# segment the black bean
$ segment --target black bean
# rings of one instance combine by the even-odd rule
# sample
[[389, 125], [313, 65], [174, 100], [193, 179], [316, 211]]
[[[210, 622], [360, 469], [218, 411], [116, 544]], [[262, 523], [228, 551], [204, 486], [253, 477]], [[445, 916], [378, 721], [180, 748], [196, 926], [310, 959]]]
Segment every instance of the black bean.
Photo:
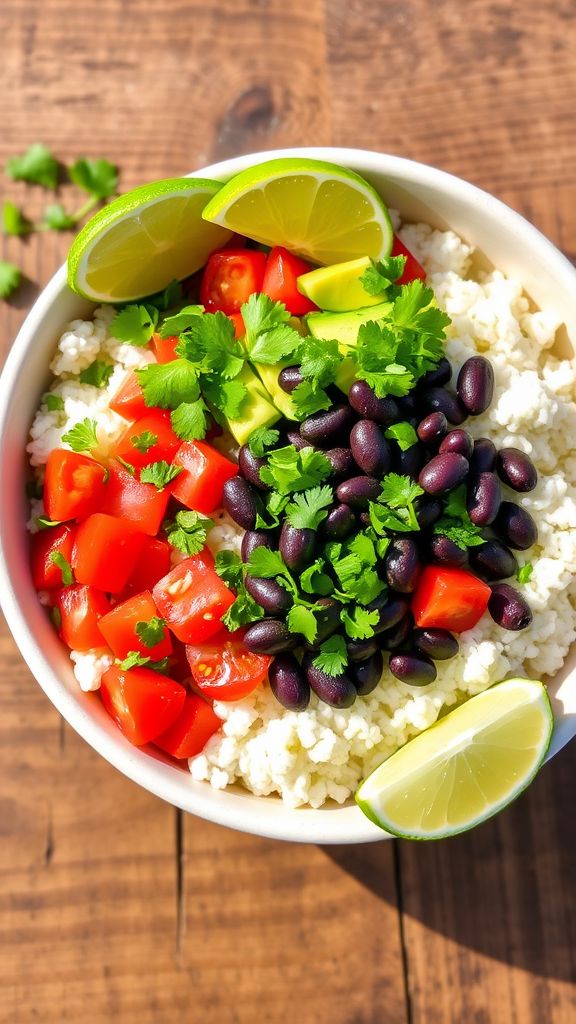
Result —
[[469, 552], [469, 559], [472, 570], [478, 576], [488, 582], [492, 582], [509, 578], [517, 572], [518, 562], [510, 550], [500, 540], [490, 539], [480, 546], [472, 547]]
[[243, 476], [253, 485], [259, 489], [265, 491], [269, 489], [268, 485], [262, 482], [260, 475], [260, 471], [266, 464], [266, 458], [260, 457], [256, 457], [251, 451], [248, 445], [244, 445], [239, 449], [238, 460], [239, 467]]
[[466, 458], [458, 453], [448, 452], [433, 457], [419, 474], [418, 481], [421, 487], [428, 493], [435, 495], [445, 494], [463, 482], [467, 476], [469, 464]]
[[484, 527], [493, 523], [500, 507], [502, 497], [500, 483], [495, 473], [491, 472], [483, 472], [470, 480], [467, 492], [466, 506], [470, 519], [475, 526]]
[[313, 612], [317, 622], [317, 634], [314, 642], [317, 646], [334, 633], [339, 627], [341, 623], [340, 616], [341, 608], [341, 604], [329, 597], [320, 597], [317, 602], [318, 607]]
[[432, 387], [422, 393], [422, 402], [425, 408], [431, 412], [437, 411], [443, 412], [450, 424], [459, 425], [465, 420], [467, 414], [457, 395], [441, 387]]
[[302, 641], [302, 636], [290, 632], [285, 622], [274, 619], [265, 619], [248, 626], [244, 635], [243, 642], [248, 649], [254, 653], [271, 655], [290, 650], [300, 645]]
[[372, 388], [364, 381], [355, 381], [351, 386], [348, 396], [349, 402], [353, 409], [362, 416], [375, 421], [381, 424], [388, 425], [395, 422], [400, 418], [400, 414], [397, 402], [392, 397], [378, 398]]
[[370, 501], [375, 501], [379, 495], [381, 490], [381, 483], [374, 477], [361, 475], [353, 477], [341, 483], [336, 489], [336, 495], [339, 501], [355, 509], [366, 509]]
[[459, 647], [457, 639], [447, 630], [439, 628], [418, 628], [413, 631], [412, 638], [413, 644], [417, 651], [434, 660], [447, 660], [452, 658], [458, 653]]
[[271, 539], [271, 535], [270, 531], [260, 530], [249, 530], [244, 533], [241, 544], [241, 558], [244, 563], [248, 562], [252, 551], [259, 547], [270, 547]]
[[374, 690], [381, 678], [384, 664], [382, 653], [378, 650], [367, 659], [349, 666], [350, 674], [359, 695], [364, 696], [369, 694]]
[[487, 438], [480, 438], [474, 441], [473, 453], [470, 459], [471, 472], [476, 475], [482, 472], [490, 472], [494, 470], [496, 465], [497, 450], [493, 442]]
[[381, 647], [387, 650], [395, 650], [401, 647], [405, 647], [414, 628], [414, 620], [412, 614], [408, 612], [395, 626], [384, 632], [379, 636]]
[[410, 685], [417, 686], [424, 686], [433, 682], [438, 674], [433, 662], [427, 656], [404, 653], [397, 653], [390, 657], [389, 666], [390, 670], [395, 677]]
[[245, 588], [258, 604], [268, 613], [274, 615], [287, 610], [292, 605], [292, 599], [286, 590], [274, 579], [267, 579], [246, 575], [245, 580]]
[[467, 550], [459, 546], [451, 539], [441, 534], [433, 536], [429, 543], [430, 552], [434, 561], [440, 564], [453, 567], [462, 567], [467, 563], [468, 559]]
[[366, 660], [372, 656], [379, 648], [378, 639], [374, 637], [362, 640], [349, 640], [346, 645], [349, 662], [361, 662]]
[[513, 502], [503, 501], [493, 524], [494, 529], [510, 547], [519, 550], [525, 550], [532, 546], [538, 540], [538, 532], [536, 524], [531, 515], [522, 507]]
[[470, 434], [465, 430], [461, 428], [457, 428], [448, 432], [441, 442], [439, 448], [439, 453], [450, 452], [455, 452], [462, 455], [469, 460], [473, 451], [473, 440]]
[[373, 475], [384, 475], [390, 470], [392, 458], [390, 444], [386, 439], [382, 430], [376, 422], [368, 419], [362, 419], [353, 426], [350, 435], [350, 446], [353, 457], [358, 467], [366, 473]]
[[468, 359], [463, 365], [458, 375], [457, 382], [457, 393], [467, 412], [471, 415], [478, 415], [484, 412], [489, 406], [492, 400], [494, 387], [494, 373], [491, 363], [482, 356], [475, 356]]
[[237, 524], [246, 530], [253, 530], [255, 526], [257, 511], [256, 491], [251, 484], [240, 476], [236, 476], [226, 481], [223, 488], [223, 507]]
[[413, 392], [396, 399], [400, 414], [400, 418], [404, 420], [419, 416], [418, 415], [419, 408], [417, 396]]
[[400, 474], [407, 475], [416, 480], [421, 469], [425, 461], [425, 452], [422, 444], [417, 443], [404, 450], [396, 445], [393, 455], [394, 470]]
[[419, 439], [427, 444], [432, 444], [442, 439], [446, 434], [448, 430], [448, 421], [443, 412], [438, 411], [430, 413], [421, 420], [417, 427], [417, 432]]
[[304, 656], [303, 665], [310, 687], [322, 701], [336, 708], [346, 708], [352, 705], [357, 695], [356, 689], [350, 677], [345, 673], [334, 676], [329, 675], [313, 665], [313, 654]]
[[324, 452], [325, 456], [330, 461], [332, 468], [332, 475], [337, 477], [348, 476], [352, 475], [356, 469], [354, 458], [350, 447], [339, 447], [330, 449]]
[[416, 588], [421, 571], [421, 563], [417, 544], [411, 537], [394, 537], [391, 541], [384, 558], [384, 569], [387, 582], [390, 588], [401, 593], [412, 593]]
[[426, 372], [417, 382], [417, 388], [419, 391], [433, 387], [440, 387], [450, 382], [452, 375], [452, 366], [447, 358], [443, 357], [433, 369]]
[[298, 570], [303, 568], [313, 560], [316, 546], [316, 533], [314, 529], [293, 527], [285, 520], [280, 533], [279, 549], [285, 564], [292, 570]]
[[505, 583], [494, 584], [488, 603], [488, 609], [494, 621], [499, 625], [507, 630], [518, 631], [527, 627], [532, 622], [532, 612], [526, 601], [513, 587]]
[[441, 516], [443, 512], [443, 506], [440, 499], [425, 496], [418, 498], [414, 506], [417, 520], [421, 530], [427, 529], [435, 523]]
[[313, 447], [309, 441], [305, 440], [297, 430], [287, 431], [287, 441], [295, 447], [299, 451], [307, 447]]
[[342, 403], [329, 410], [317, 412], [303, 421], [300, 426], [300, 435], [310, 443], [328, 447], [333, 446], [335, 442], [347, 435], [353, 423], [354, 415], [351, 407], [347, 404]]
[[348, 536], [354, 528], [356, 522], [354, 514], [348, 505], [344, 504], [339, 504], [331, 509], [328, 513], [328, 515], [321, 525], [321, 532], [327, 537], [333, 540], [340, 540]]
[[268, 676], [271, 690], [278, 701], [289, 710], [302, 711], [308, 707], [310, 696], [310, 687], [306, 676], [295, 656], [289, 653], [277, 654], [270, 666]]
[[303, 382], [303, 378], [300, 366], [296, 365], [283, 368], [280, 372], [278, 378], [278, 383], [282, 390], [289, 394], [293, 392], [297, 386]]
[[513, 447], [499, 449], [497, 456], [497, 471], [500, 478], [514, 490], [520, 492], [527, 492], [533, 490], [537, 483], [537, 472], [531, 459], [522, 451]]
[[379, 615], [379, 621], [372, 627], [377, 634], [391, 628], [397, 624], [407, 613], [409, 609], [409, 599], [403, 595], [384, 592], [367, 605], [367, 611], [377, 611]]

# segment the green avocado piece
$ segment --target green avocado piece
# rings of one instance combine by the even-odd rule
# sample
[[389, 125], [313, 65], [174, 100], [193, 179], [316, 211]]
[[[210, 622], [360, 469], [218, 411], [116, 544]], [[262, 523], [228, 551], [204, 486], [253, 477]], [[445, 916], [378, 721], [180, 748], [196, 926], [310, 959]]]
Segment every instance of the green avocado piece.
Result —
[[361, 325], [370, 321], [377, 321], [387, 318], [393, 305], [391, 302], [379, 302], [378, 305], [356, 309], [346, 312], [337, 313], [329, 312], [313, 312], [306, 315], [306, 323], [311, 334], [315, 337], [321, 339], [335, 339], [342, 345], [346, 347], [354, 347], [357, 342], [358, 331]]
[[367, 307], [381, 304], [383, 297], [383, 293], [372, 295], [364, 289], [359, 277], [372, 265], [369, 256], [315, 269], [297, 278], [297, 288], [321, 309], [337, 312], [355, 311], [360, 307]]
[[268, 393], [269, 398], [283, 415], [290, 419], [297, 419], [295, 412], [294, 405], [290, 395], [283, 390], [278, 383], [278, 376], [282, 369], [289, 365], [294, 364], [287, 360], [272, 364], [255, 363], [254, 367], [258, 374], [266, 392]]
[[253, 431], [260, 427], [267, 427], [273, 425], [280, 417], [279, 411], [271, 402], [270, 397], [260, 379], [246, 363], [236, 379], [245, 385], [247, 393], [247, 398], [243, 403], [241, 416], [237, 419], [227, 419], [229, 429], [239, 445], [243, 445], [247, 442]]

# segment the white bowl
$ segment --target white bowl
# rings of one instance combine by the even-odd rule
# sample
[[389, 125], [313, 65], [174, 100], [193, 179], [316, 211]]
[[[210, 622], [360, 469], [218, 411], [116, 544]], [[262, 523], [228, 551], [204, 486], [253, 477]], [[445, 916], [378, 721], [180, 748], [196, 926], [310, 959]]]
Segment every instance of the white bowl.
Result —
[[[70, 661], [38, 601], [29, 573], [24, 486], [26, 437], [40, 397], [48, 381], [48, 365], [57, 339], [68, 320], [90, 314], [91, 305], [67, 290], [64, 267], [52, 279], [34, 305], [12, 347], [0, 381], [0, 598], [6, 619], [25, 660], [47, 695], [69, 724], [109, 762], [133, 780], [174, 805], [206, 819], [244, 831], [285, 840], [321, 843], [353, 843], [380, 840], [386, 836], [354, 806], [288, 810], [276, 797], [256, 797], [237, 788], [219, 793], [206, 784], [194, 782], [188, 772], [162, 759], [161, 754], [135, 748], [126, 742], [103, 708], [97, 695], [81, 693], [73, 676]], [[251, 164], [276, 157], [306, 155], [348, 166], [371, 181], [389, 204], [399, 210], [404, 220], [422, 220], [441, 228], [450, 227], [475, 246], [499, 269], [520, 279], [537, 306], [558, 311], [566, 325], [563, 354], [571, 354], [570, 337], [576, 342], [576, 270], [543, 235], [516, 213], [491, 196], [468, 183], [439, 170], [394, 156], [337, 148], [286, 150], [254, 154], [232, 159], [195, 172], [200, 176], [225, 180]], [[563, 669], [550, 684], [557, 721], [549, 757], [555, 755], [576, 733], [576, 652], [572, 650]]]

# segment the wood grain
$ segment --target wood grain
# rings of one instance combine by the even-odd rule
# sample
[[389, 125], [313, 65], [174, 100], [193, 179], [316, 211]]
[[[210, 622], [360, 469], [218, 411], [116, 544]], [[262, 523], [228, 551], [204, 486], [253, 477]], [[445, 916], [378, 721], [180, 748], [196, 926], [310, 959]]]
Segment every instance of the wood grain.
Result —
[[[167, 1024], [250, 1024], [254, 1021], [355, 1024], [570, 1024], [575, 1019], [576, 877], [573, 801], [574, 748], [561, 754], [513, 808], [475, 832], [447, 843], [322, 849], [270, 843], [181, 816], [117, 774], [64, 725], [30, 676], [5, 629], [0, 640], [0, 1023]], [[2, 116], [0, 163], [41, 139], [63, 159], [104, 155], [122, 166], [122, 188], [185, 171], [236, 153], [285, 145], [340, 144], [400, 153], [466, 176], [523, 212], [571, 256], [576, 256], [575, 177], [576, 9], [570, 0], [547, 7], [530, 0], [514, 7], [503, 0], [406, 0], [402, 5], [385, 0], [216, 0], [211, 5], [175, 0], [105, 0], [77, 5], [68, 0], [5, 0], [0, 9]], [[63, 258], [70, 238], [49, 233], [26, 241], [2, 239], [1, 254], [23, 266], [29, 281], [10, 304], [0, 305], [0, 343], [5, 354], [29, 304]], [[47, 200], [42, 190], [10, 185], [9, 195], [36, 216]], [[60, 198], [74, 209], [81, 197], [66, 185]]]

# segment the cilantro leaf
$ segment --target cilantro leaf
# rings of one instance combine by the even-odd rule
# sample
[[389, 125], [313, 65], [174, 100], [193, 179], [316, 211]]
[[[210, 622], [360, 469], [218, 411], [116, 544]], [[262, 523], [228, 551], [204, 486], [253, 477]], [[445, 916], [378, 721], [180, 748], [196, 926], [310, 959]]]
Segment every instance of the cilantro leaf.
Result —
[[95, 159], [79, 158], [69, 169], [69, 176], [72, 182], [83, 190], [99, 200], [105, 199], [113, 195], [116, 191], [118, 183], [118, 169], [106, 159]]
[[165, 620], [157, 616], [152, 616], [149, 621], [138, 621], [135, 626], [135, 632], [145, 646], [151, 648], [162, 642], [166, 636], [165, 628], [166, 624]]
[[43, 395], [42, 402], [46, 407], [48, 411], [62, 411], [65, 407], [64, 399], [60, 396], [48, 392]]
[[407, 515], [403, 518], [391, 509], [373, 502], [369, 502], [369, 510], [370, 522], [373, 529], [379, 537], [385, 537], [387, 531], [402, 532], [412, 532], [418, 528], [418, 523], [415, 527]]
[[187, 555], [195, 555], [205, 547], [207, 532], [215, 525], [213, 520], [195, 511], [180, 510], [176, 515], [174, 520], [165, 522], [164, 527], [169, 543]]
[[370, 567], [376, 565], [378, 558], [374, 542], [366, 533], [358, 533], [348, 541], [346, 547], [349, 552], [357, 556], [365, 567]]
[[123, 671], [127, 671], [135, 667], [146, 667], [152, 670], [157, 671], [162, 673], [167, 671], [169, 661], [168, 656], [158, 661], [152, 661], [150, 657], [142, 655], [136, 651], [130, 651], [125, 659], [118, 662], [118, 667]]
[[339, 635], [333, 635], [321, 644], [318, 652], [314, 658], [312, 664], [317, 668], [328, 675], [333, 676], [339, 676], [345, 671], [348, 661], [348, 655], [345, 641], [343, 637]]
[[278, 430], [265, 427], [259, 427], [254, 430], [250, 436], [248, 443], [250, 451], [255, 457], [259, 458], [265, 456], [265, 449], [274, 445], [278, 440], [280, 435]]
[[357, 607], [352, 610], [348, 608], [343, 608], [341, 612], [341, 620], [349, 637], [355, 640], [367, 639], [374, 635], [374, 626], [379, 622], [379, 611], [369, 611], [365, 608]]
[[234, 336], [234, 327], [230, 318], [220, 311], [194, 317], [189, 327], [181, 336], [176, 350], [178, 354], [196, 364], [199, 372], [218, 375], [230, 381], [239, 374], [246, 360], [246, 353]]
[[129, 304], [116, 314], [109, 327], [109, 331], [112, 336], [121, 341], [139, 347], [147, 345], [153, 335], [158, 319], [158, 312], [155, 307], [136, 304]]
[[279, 552], [260, 546], [252, 551], [248, 563], [248, 573], [253, 576], [259, 578], [274, 578], [278, 576], [290, 576], [289, 572]]
[[267, 464], [259, 471], [262, 482], [268, 484], [274, 488], [281, 494], [287, 494], [297, 491], [302, 491], [314, 487], [328, 477], [332, 471], [331, 463], [322, 452], [316, 451], [311, 447], [302, 448], [299, 452], [292, 444], [280, 449], [276, 449], [269, 454]]
[[160, 292], [156, 293], [146, 298], [146, 305], [150, 305], [154, 306], [160, 311], [165, 311], [172, 308], [182, 300], [183, 292], [181, 283], [177, 280], [173, 280]]
[[20, 180], [54, 190], [58, 186], [59, 172], [59, 163], [44, 145], [38, 143], [30, 146], [24, 155], [14, 157], [8, 160], [6, 167], [6, 172], [9, 177], [16, 181]]
[[61, 573], [63, 586], [68, 586], [74, 584], [74, 577], [70, 564], [63, 554], [59, 551], [52, 551], [49, 556], [49, 560], [59, 568]]
[[196, 319], [204, 314], [204, 307], [201, 305], [189, 305], [184, 307], [177, 313], [170, 317], [165, 318], [159, 330], [159, 334], [162, 339], [170, 337], [178, 336], [189, 329], [194, 323]]
[[37, 516], [36, 519], [36, 523], [40, 531], [51, 528], [57, 526], [62, 525], [62, 523], [58, 521], [53, 521], [44, 516]]
[[78, 452], [92, 451], [98, 447], [97, 424], [96, 420], [86, 418], [78, 423], [62, 436], [61, 440], [68, 445], [73, 451]]
[[100, 360], [95, 360], [87, 367], [80, 372], [79, 377], [80, 383], [88, 384], [101, 389], [107, 385], [114, 369], [113, 365]]
[[334, 339], [318, 339], [311, 336], [305, 338], [300, 355], [300, 367], [302, 375], [305, 379], [313, 382], [317, 389], [326, 387], [334, 381], [338, 369], [342, 361], [342, 357], [339, 349], [338, 342]]
[[517, 571], [516, 576], [517, 581], [522, 585], [528, 583], [532, 576], [534, 568], [531, 562], [527, 562], [520, 566]]
[[47, 206], [44, 211], [42, 219], [42, 225], [47, 228], [58, 231], [71, 230], [75, 228], [77, 223], [77, 218], [67, 213], [62, 204], [58, 203], [54, 203]]
[[285, 324], [290, 320], [290, 314], [283, 303], [273, 300], [263, 293], [253, 293], [240, 309], [246, 330], [246, 336], [250, 343], [260, 334]]
[[135, 477], [135, 468], [133, 464], [127, 461], [120, 456], [115, 456], [116, 461], [121, 464], [124, 468], [131, 476]]
[[404, 421], [392, 425], [385, 430], [385, 437], [396, 441], [403, 452], [418, 442], [418, 436], [415, 429], [409, 422]]
[[235, 589], [242, 584], [243, 576], [243, 563], [239, 556], [234, 552], [227, 550], [222, 550], [217, 553], [215, 560], [215, 570], [227, 585]]
[[243, 407], [248, 397], [248, 392], [245, 384], [240, 379], [232, 380], [223, 380], [202, 378], [202, 390], [208, 401], [228, 419], [237, 419], [241, 416]]
[[463, 549], [483, 544], [485, 540], [481, 528], [475, 525], [470, 519], [466, 506], [466, 490], [464, 486], [460, 486], [449, 493], [442, 517], [434, 525], [433, 532], [437, 535], [445, 536]]
[[309, 609], [299, 604], [295, 604], [289, 609], [286, 622], [291, 633], [302, 634], [309, 643], [313, 643], [317, 635], [318, 629], [318, 624], [313, 612]]
[[14, 236], [23, 236], [29, 233], [33, 230], [33, 226], [20, 208], [7, 199], [3, 204], [2, 215], [2, 229], [4, 234]]
[[383, 503], [388, 505], [392, 508], [399, 509], [408, 506], [418, 497], [424, 493], [423, 488], [412, 480], [409, 476], [393, 473], [389, 473], [384, 478], [382, 482], [381, 492], [378, 500]]
[[302, 420], [312, 415], [316, 412], [332, 408], [333, 403], [330, 397], [323, 388], [317, 386], [314, 382], [305, 379], [298, 385], [291, 394], [292, 402], [298, 419]]
[[255, 529], [270, 529], [275, 528], [280, 525], [280, 517], [289, 499], [289, 495], [282, 495], [275, 491], [271, 491], [258, 501], [257, 506], [257, 515]]
[[146, 430], [141, 433], [131, 436], [130, 440], [134, 448], [136, 448], [140, 453], [145, 454], [158, 442], [158, 435], [157, 435], [151, 431]]
[[146, 405], [175, 409], [182, 403], [195, 401], [199, 396], [199, 387], [197, 370], [188, 360], [180, 358], [165, 364], [150, 364], [135, 371], [143, 391]]
[[283, 359], [293, 356], [302, 347], [302, 338], [289, 323], [290, 313], [282, 303], [276, 302], [262, 293], [253, 293], [241, 307], [241, 311], [246, 331], [245, 344], [252, 362], [274, 365]]
[[252, 597], [246, 590], [244, 586], [240, 585], [236, 598], [234, 602], [222, 617], [221, 621], [232, 632], [241, 627], [260, 620], [264, 617], [264, 610]]
[[301, 589], [307, 593], [327, 596], [332, 593], [334, 589], [334, 585], [330, 576], [324, 571], [325, 565], [323, 558], [318, 558], [309, 566], [302, 571], [300, 575], [299, 582]]
[[369, 513], [372, 526], [376, 533], [381, 535], [387, 530], [406, 532], [416, 531], [420, 529], [413, 503], [420, 495], [424, 494], [424, 490], [408, 476], [389, 472], [383, 479], [378, 504], [371, 502], [369, 506]]
[[183, 466], [170, 465], [167, 461], [161, 460], [150, 464], [142, 469], [140, 475], [140, 481], [146, 483], [151, 483], [161, 492], [164, 488], [182, 472]]
[[365, 291], [374, 296], [379, 295], [402, 276], [405, 268], [407, 257], [403, 255], [389, 256], [377, 261], [370, 259], [370, 265], [360, 277], [360, 281]]
[[326, 485], [312, 488], [295, 495], [294, 499], [286, 507], [286, 521], [295, 528], [316, 530], [328, 514], [328, 506], [333, 502], [333, 492], [331, 486]]
[[22, 279], [22, 274], [18, 267], [13, 264], [0, 259], [0, 299], [6, 300], [14, 293], [20, 284]]

